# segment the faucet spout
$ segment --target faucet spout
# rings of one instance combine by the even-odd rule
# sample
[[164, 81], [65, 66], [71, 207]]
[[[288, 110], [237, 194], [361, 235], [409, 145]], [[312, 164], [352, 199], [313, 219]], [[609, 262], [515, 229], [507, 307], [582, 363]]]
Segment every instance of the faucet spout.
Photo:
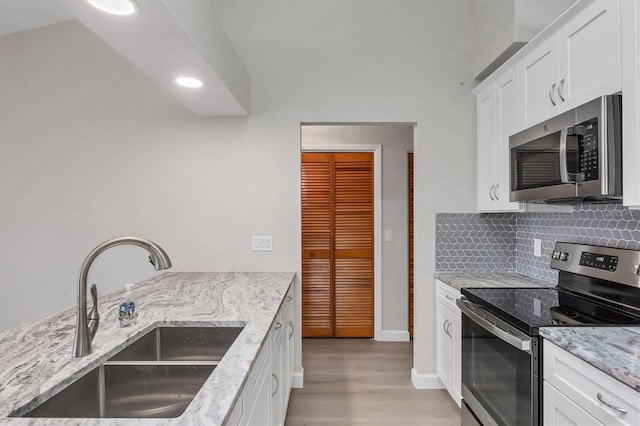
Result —
[[82, 357], [91, 353], [91, 343], [98, 327], [99, 321], [99, 316], [97, 306], [97, 288], [95, 284], [92, 285], [91, 290], [93, 305], [91, 313], [87, 316], [87, 282], [89, 270], [95, 259], [103, 252], [112, 247], [120, 245], [133, 245], [141, 247], [147, 250], [150, 255], [150, 261], [154, 266], [155, 270], [162, 270], [170, 268], [172, 265], [167, 253], [159, 246], [151, 241], [135, 237], [120, 237], [106, 241], [99, 245], [89, 253], [83, 262], [80, 269], [78, 281], [77, 320], [72, 355], [74, 357]]

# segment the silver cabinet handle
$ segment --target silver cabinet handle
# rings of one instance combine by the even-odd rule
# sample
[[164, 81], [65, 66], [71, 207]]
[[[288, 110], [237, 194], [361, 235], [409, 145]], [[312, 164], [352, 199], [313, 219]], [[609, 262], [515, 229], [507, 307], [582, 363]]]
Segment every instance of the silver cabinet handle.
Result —
[[277, 322], [274, 328], [274, 330], [277, 330], [281, 328], [282, 326], [283, 325], [279, 322]]
[[549, 97], [551, 102], [555, 107], [556, 103], [554, 99], [553, 94], [556, 88], [556, 83], [553, 83], [549, 91]]
[[292, 321], [289, 321], [289, 326], [291, 329], [291, 331], [288, 337], [288, 339], [291, 339], [294, 333], [294, 325]]
[[449, 320], [445, 320], [445, 322], [443, 324], [443, 329], [445, 333], [446, 334], [450, 337], [452, 337], [453, 336], [449, 333], [448, 328], [451, 323], [450, 324]]
[[450, 331], [450, 327], [452, 324], [453, 323], [449, 322], [446, 329], [448, 335], [452, 338], [453, 338], [453, 337]]
[[275, 397], [276, 393], [277, 394], [279, 386], [279, 382], [278, 377], [274, 374], [272, 372], [272, 377], [274, 378], [276, 382], [276, 386], [275, 389], [272, 394], [272, 397]]
[[624, 415], [628, 413], [627, 410], [623, 409], [624, 408], [617, 407], [604, 401], [603, 396], [600, 394], [602, 393], [597, 393], [597, 397], [600, 403]]
[[286, 300], [288, 302], [292, 301], [293, 299], [293, 297], [292, 296], [288, 296]]
[[562, 96], [562, 92], [565, 81], [564, 77], [560, 82], [557, 89], [558, 95], [561, 101], [565, 102], [565, 98]]
[[494, 195], [496, 199], [496, 200], [500, 200], [498, 193], [499, 184], [496, 184], [495, 187], [494, 191]]
[[492, 192], [493, 190], [495, 185], [492, 185], [490, 189], [489, 190], [489, 195], [491, 199], [491, 200], [495, 201], [495, 199], [493, 195], [492, 196]]
[[454, 301], [454, 298], [453, 297], [449, 295], [445, 295], [446, 299], [451, 300], [449, 301]]

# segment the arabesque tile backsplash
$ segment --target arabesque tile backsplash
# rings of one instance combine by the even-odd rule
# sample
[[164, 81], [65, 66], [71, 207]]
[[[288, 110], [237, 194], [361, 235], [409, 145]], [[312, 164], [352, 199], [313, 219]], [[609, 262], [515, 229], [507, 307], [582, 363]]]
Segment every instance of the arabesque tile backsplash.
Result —
[[[480, 272], [493, 271], [516, 272], [551, 282], [557, 282], [557, 272], [549, 268], [550, 254], [556, 241], [573, 242], [633, 249], [640, 249], [640, 210], [631, 210], [616, 204], [584, 204], [575, 206], [572, 213], [440, 213], [436, 215], [436, 272]], [[542, 257], [534, 257], [533, 252], [533, 238], [542, 239]]]

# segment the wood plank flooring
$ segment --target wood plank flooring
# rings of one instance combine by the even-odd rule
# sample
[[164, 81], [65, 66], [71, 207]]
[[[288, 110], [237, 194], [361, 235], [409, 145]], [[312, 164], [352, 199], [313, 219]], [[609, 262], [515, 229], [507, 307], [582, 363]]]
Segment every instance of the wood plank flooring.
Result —
[[413, 351], [411, 342], [377, 342], [367, 339], [303, 339], [302, 363], [305, 370], [304, 388], [292, 390], [285, 426], [320, 425], [379, 425], [400, 426], [409, 425], [460, 426], [460, 410], [445, 390], [415, 390], [410, 379]]

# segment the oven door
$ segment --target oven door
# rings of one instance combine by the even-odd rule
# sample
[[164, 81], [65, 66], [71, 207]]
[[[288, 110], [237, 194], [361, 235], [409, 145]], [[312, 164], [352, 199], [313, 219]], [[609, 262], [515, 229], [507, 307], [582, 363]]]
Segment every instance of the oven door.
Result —
[[458, 305], [462, 311], [462, 396], [469, 407], [484, 426], [493, 425], [537, 425], [539, 420], [537, 350], [537, 339], [533, 339], [501, 320], [478, 305], [466, 299], [460, 299]]

